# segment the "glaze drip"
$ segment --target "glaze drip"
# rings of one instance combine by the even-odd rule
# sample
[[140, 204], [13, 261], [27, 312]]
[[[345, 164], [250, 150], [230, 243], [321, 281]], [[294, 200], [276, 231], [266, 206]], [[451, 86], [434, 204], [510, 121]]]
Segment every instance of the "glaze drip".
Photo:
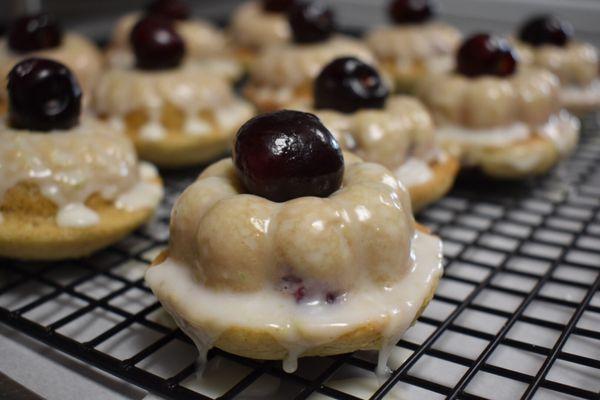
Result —
[[[9, 128], [2, 121], [0, 131], [0, 203], [10, 189], [20, 183], [32, 183], [38, 186], [42, 195], [58, 207], [57, 222], [59, 226], [80, 228], [95, 225], [99, 222], [99, 216], [84, 204], [91, 196], [97, 194], [106, 200], [116, 200], [123, 196], [127, 199], [134, 196], [131, 191], [139, 190], [144, 192], [145, 201], [129, 202], [126, 208], [133, 211], [141, 208], [154, 207], [162, 193], [158, 193], [161, 184], [154, 182], [152, 190], [141, 190], [139, 185], [151, 185], [139, 181], [149, 176], [148, 167], [142, 166], [145, 173], [141, 176], [133, 146], [126, 137], [111, 132], [108, 127], [89, 117], [84, 117], [78, 127], [68, 131], [52, 132], [43, 134]], [[154, 193], [149, 197], [148, 192]]]
[[285, 372], [294, 372], [297, 367], [297, 361], [307, 350], [330, 342], [362, 326], [383, 325], [382, 335], [383, 339], [379, 346], [380, 356], [377, 370], [379, 374], [384, 375], [391, 350], [412, 323], [424, 301], [428, 299], [442, 272], [441, 261], [441, 242], [436, 238], [417, 232], [412, 240], [414, 248], [410, 270], [402, 280], [386, 288], [368, 285], [350, 293], [344, 302], [329, 304], [323, 302], [298, 304], [294, 300], [268, 288], [254, 293], [238, 293], [208, 289], [195, 281], [190, 268], [170, 258], [147, 271], [146, 279], [168, 311], [176, 316], [175, 320], [182, 330], [188, 334], [197, 345], [201, 357], [230, 326], [268, 331], [287, 352], [283, 363]]
[[165, 139], [169, 133], [168, 124], [173, 126], [174, 122], [165, 123], [165, 119], [173, 118], [173, 114], [181, 113], [183, 121], [180, 130], [185, 134], [196, 136], [212, 134], [216, 130], [229, 134], [237, 126], [251, 116], [252, 110], [248, 104], [235, 96], [226, 80], [207, 72], [206, 67], [196, 63], [187, 63], [180, 68], [156, 72], [117, 68], [110, 69], [99, 82], [95, 95], [95, 103], [99, 113], [110, 118], [111, 124], [123, 130], [126, 125], [126, 119], [135, 113], [143, 113], [146, 121], [139, 127], [138, 134], [141, 139], [149, 141], [159, 141]]
[[[383, 349], [381, 363], [385, 364], [392, 348], [430, 297], [442, 273], [440, 239], [415, 230], [408, 194], [390, 171], [380, 165], [363, 162], [352, 154], [344, 153], [346, 170], [342, 187], [327, 198], [303, 197], [280, 203], [244, 193], [237, 179], [231, 159], [220, 161], [207, 168], [195, 182], [185, 190], [174, 206], [171, 221], [171, 239], [167, 258], [147, 270], [146, 281], [160, 301], [199, 345], [201, 355], [211, 344], [238, 354], [248, 354], [243, 345], [256, 340], [256, 347], [250, 344], [257, 357], [284, 359], [284, 369], [290, 373], [296, 368], [298, 357], [328, 348], [326, 354], [337, 354], [335, 346], [348, 333], [363, 329], [374, 333], [367, 345], [345, 344], [345, 352], [361, 347]], [[253, 336], [273, 338], [276, 344], [266, 344]], [[243, 344], [238, 343], [240, 335], [244, 335]]]

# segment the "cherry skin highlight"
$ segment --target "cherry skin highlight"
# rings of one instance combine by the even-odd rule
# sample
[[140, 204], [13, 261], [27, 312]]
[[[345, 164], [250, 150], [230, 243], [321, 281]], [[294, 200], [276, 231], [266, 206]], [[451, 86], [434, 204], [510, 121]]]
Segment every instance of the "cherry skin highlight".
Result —
[[328, 39], [333, 33], [335, 29], [334, 15], [332, 10], [322, 2], [318, 1], [305, 1], [299, 2], [292, 7], [288, 14], [288, 19], [293, 33], [294, 41], [297, 43], [306, 44], [322, 42]]
[[39, 58], [29, 58], [17, 64], [9, 73], [7, 86], [9, 101], [8, 119], [11, 127], [18, 129], [25, 129], [35, 131], [63, 130], [71, 128], [78, 124], [80, 115], [82, 94], [79, 84], [69, 69], [62, 64], [51, 60]]
[[11, 50], [18, 52], [29, 52], [58, 47], [62, 43], [63, 33], [62, 29], [56, 20], [50, 14], [44, 13], [22, 16], [13, 21], [8, 30], [8, 44]]
[[172, 20], [157, 16], [147, 16], [138, 21], [132, 30], [130, 35], [130, 39], [136, 59], [136, 64], [138, 68], [146, 70], [158, 70], [174, 68], [180, 65], [183, 59], [185, 52], [185, 45], [183, 40], [175, 30]]
[[342, 57], [333, 61], [324, 68], [315, 81], [314, 89], [315, 103], [315, 109], [331, 109], [345, 113], [351, 113], [361, 109], [380, 109], [384, 107], [390, 91], [376, 69], [354, 57]]
[[520, 40], [536, 47], [547, 44], [562, 47], [566, 45], [571, 39], [573, 35], [573, 27], [569, 24], [553, 16], [547, 15], [532, 17], [523, 25], [519, 33]]
[[305, 196], [327, 197], [341, 187], [344, 170], [344, 160], [338, 142], [317, 117], [312, 114], [295, 111], [282, 110], [277, 112], [261, 115], [253, 118], [244, 124], [237, 133], [233, 156], [238, 176], [249, 193], [277, 202], [281, 202]]
[[470, 77], [475, 77], [487, 75], [502, 77], [510, 76], [516, 71], [517, 61], [515, 54], [506, 40], [486, 34], [476, 34], [466, 39], [461, 46], [457, 55], [457, 71], [461, 74]]

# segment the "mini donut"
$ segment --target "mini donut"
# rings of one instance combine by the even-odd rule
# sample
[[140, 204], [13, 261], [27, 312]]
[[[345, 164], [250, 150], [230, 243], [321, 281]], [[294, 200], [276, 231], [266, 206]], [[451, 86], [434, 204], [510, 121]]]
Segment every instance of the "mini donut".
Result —
[[[152, 162], [161, 167], [174, 168], [206, 163], [227, 152], [233, 135], [238, 126], [253, 114], [253, 108], [246, 102], [236, 96], [228, 79], [208, 68], [203, 64], [185, 58], [185, 44], [170, 22], [146, 17], [138, 22], [140, 35], [135, 37], [134, 46], [137, 52], [136, 64], [127, 66], [114, 66], [108, 69], [99, 80], [94, 98], [94, 108], [103, 119], [109, 121], [114, 128], [125, 133], [132, 139], [141, 158]], [[171, 38], [169, 47], [148, 39], [148, 32], [160, 31]]]
[[[92, 92], [104, 66], [104, 61], [101, 53], [93, 42], [81, 35], [73, 32], [63, 32], [59, 24], [51, 15], [43, 13], [39, 14], [21, 16], [13, 21], [6, 37], [0, 40], [0, 75], [4, 79], [16, 64], [29, 57], [39, 57], [52, 59], [60, 62], [69, 67], [76, 76], [85, 94]], [[6, 108], [7, 96], [6, 81], [0, 87], [0, 115], [4, 115], [1, 110]], [[23, 24], [32, 24], [36, 23], [37, 30], [24, 32]], [[88, 104], [89, 96], [84, 96], [84, 103]]]
[[435, 20], [435, 9], [433, 1], [390, 1], [389, 16], [394, 25], [378, 27], [368, 33], [365, 40], [381, 65], [381, 69], [393, 79], [397, 91], [405, 93], [414, 93], [419, 81], [433, 73], [444, 73], [450, 71], [454, 68], [454, 53], [460, 44], [462, 35], [457, 29], [447, 23]]
[[228, 80], [234, 81], [240, 78], [244, 72], [241, 64], [237, 61], [228, 44], [228, 39], [225, 33], [208, 21], [192, 17], [190, 8], [187, 3], [182, 0], [155, 0], [150, 2], [143, 12], [133, 12], [125, 15], [118, 19], [113, 30], [106, 54], [108, 65], [125, 67], [133, 64], [134, 58], [130, 41], [131, 32], [137, 22], [148, 15], [172, 20], [176, 31], [181, 37], [185, 44], [186, 50], [186, 57], [194, 61], [202, 63], [213, 72], [221, 75]]
[[290, 5], [294, 1], [276, 0], [251, 0], [243, 3], [234, 10], [228, 30], [237, 59], [249, 68], [257, 57], [261, 50], [269, 46], [278, 45], [291, 42], [292, 34], [286, 14]]
[[354, 153], [366, 161], [379, 163], [390, 169], [409, 192], [413, 207], [413, 211], [417, 212], [439, 199], [449, 191], [458, 172], [458, 160], [440, 147], [436, 141], [434, 124], [430, 114], [416, 98], [404, 95], [389, 95], [389, 87], [384, 79], [375, 68], [354, 57], [342, 57], [331, 62], [321, 71], [314, 84], [314, 112], [332, 132], [343, 149]]
[[563, 106], [574, 114], [581, 116], [593, 111], [600, 109], [600, 80], [598, 76], [600, 68], [600, 61], [597, 48], [590, 43], [586, 43], [573, 38], [573, 29], [567, 22], [550, 15], [533, 16], [522, 25], [518, 33], [512, 40], [521, 61], [525, 64], [547, 69], [555, 74], [562, 84], [559, 93], [560, 100]]
[[383, 372], [391, 349], [429, 302], [442, 273], [441, 241], [416, 227], [408, 194], [389, 170], [378, 164], [365, 162], [350, 153], [342, 153], [336, 140], [314, 115], [296, 111], [282, 111], [256, 117], [242, 126], [237, 134], [233, 159], [224, 159], [208, 167], [175, 203], [170, 223], [171, 239], [168, 250], [159, 256], [146, 273], [146, 281], [165, 309], [196, 345], [203, 361], [209, 348], [215, 346], [238, 355], [262, 359], [283, 359], [285, 371], [294, 372], [299, 356], [338, 354], [361, 349], [381, 351], [378, 371]]
[[[8, 118], [0, 121], [0, 256], [29, 260], [58, 260], [86, 256], [120, 239], [147, 221], [153, 214], [163, 195], [163, 186], [155, 168], [149, 164], [139, 163], [133, 145], [126, 136], [115, 132], [94, 117], [87, 115], [80, 118], [81, 90], [71, 72], [63, 65], [48, 59], [32, 58], [20, 62], [11, 72], [8, 79], [9, 107]], [[62, 109], [48, 108], [48, 102], [61, 104]]]
[[[562, 108], [559, 96], [560, 85], [557, 77], [549, 71], [517, 64], [516, 58], [507, 42], [485, 34], [477, 34], [465, 41], [459, 52], [459, 67], [455, 72], [427, 77], [419, 87], [418, 96], [431, 111], [437, 126], [437, 138], [442, 147], [459, 159], [464, 167], [479, 167], [488, 175], [499, 178], [516, 179], [545, 173], [573, 151], [579, 139], [580, 122], [574, 116]], [[489, 43], [498, 63], [489, 65], [478, 64], [480, 52], [485, 43]]]
[[313, 82], [324, 66], [337, 58], [345, 56], [354, 56], [373, 65], [374, 58], [370, 50], [361, 41], [334, 33], [334, 15], [332, 10], [320, 1], [298, 2], [289, 12], [288, 18], [293, 34], [293, 41], [267, 47], [262, 50], [251, 67], [248, 81], [244, 89], [245, 96], [262, 112], [273, 111], [295, 105], [302, 104], [308, 107], [312, 102], [313, 95], [312, 90]]

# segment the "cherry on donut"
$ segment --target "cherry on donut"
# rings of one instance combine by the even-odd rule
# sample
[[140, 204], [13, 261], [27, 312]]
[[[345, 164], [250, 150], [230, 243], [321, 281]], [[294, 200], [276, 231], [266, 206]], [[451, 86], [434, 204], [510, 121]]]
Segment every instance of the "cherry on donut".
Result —
[[432, 0], [394, 0], [390, 3], [389, 10], [390, 16], [393, 22], [399, 24], [412, 24], [425, 22], [434, 16], [437, 4]]
[[457, 56], [457, 71], [463, 75], [470, 77], [476, 77], [485, 75], [489, 75], [503, 77], [511, 75], [516, 71], [517, 63], [517, 59], [513, 50], [506, 40], [484, 33], [480, 33], [467, 38], [460, 47]]
[[40, 58], [29, 58], [15, 65], [8, 75], [8, 119], [11, 127], [36, 131], [65, 130], [78, 124], [80, 115], [82, 94], [79, 84], [69, 69], [61, 63], [52, 60]]
[[146, 16], [137, 22], [131, 32], [130, 39], [136, 59], [136, 64], [138, 68], [148, 70], [157, 70], [173, 68], [179, 66], [185, 53], [185, 45], [182, 38], [175, 30], [172, 20], [158, 16]]
[[314, 89], [315, 109], [331, 109], [346, 113], [351, 113], [361, 109], [379, 109], [383, 108], [390, 91], [376, 69], [354, 57], [342, 57], [333, 61], [324, 68], [315, 81]]
[[14, 20], [10, 26], [8, 32], [8, 44], [11, 50], [18, 52], [29, 52], [57, 47], [62, 43], [63, 33], [62, 28], [54, 18], [48, 13], [35, 14], [22, 16]]
[[282, 110], [277, 112], [261, 115], [253, 118], [244, 124], [237, 133], [233, 154], [233, 158], [239, 178], [249, 192], [276, 202], [282, 202], [299, 197], [308, 196], [327, 197], [341, 187], [344, 169], [344, 160], [339, 144], [330, 132], [315, 115], [297, 111]]
[[288, 18], [295, 42], [304, 44], [321, 42], [326, 40], [331, 36], [335, 29], [335, 24], [333, 10], [320, 1], [303, 1], [299, 2], [292, 7], [288, 14]]
[[545, 44], [549, 44], [562, 47], [566, 45], [571, 39], [573, 35], [573, 27], [568, 23], [550, 15], [544, 15], [531, 18], [523, 25], [519, 33], [520, 40], [537, 47]]

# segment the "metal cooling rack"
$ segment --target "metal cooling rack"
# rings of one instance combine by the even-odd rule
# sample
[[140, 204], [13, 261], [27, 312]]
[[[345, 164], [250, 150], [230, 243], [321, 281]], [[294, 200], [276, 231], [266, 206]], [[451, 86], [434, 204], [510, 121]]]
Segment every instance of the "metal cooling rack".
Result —
[[29, 264], [0, 259], [0, 321], [53, 347], [134, 384], [168, 398], [197, 399], [383, 399], [534, 399], [600, 399], [600, 128], [594, 117], [584, 121], [584, 134], [577, 152], [547, 177], [520, 183], [496, 183], [475, 175], [463, 176], [451, 194], [418, 217], [445, 239], [446, 271], [435, 297], [421, 318], [397, 345], [390, 361], [394, 371], [388, 380], [379, 382], [373, 373], [376, 361], [373, 351], [331, 357], [302, 359], [295, 374], [284, 373], [279, 362], [264, 362], [243, 358], [212, 349], [203, 378], [196, 376], [195, 350], [190, 340], [173, 325], [142, 280], [144, 268], [167, 243], [169, 210], [176, 196], [194, 179], [198, 171], [166, 176], [167, 196], [154, 222], [118, 244], [85, 260], [50, 264]]

